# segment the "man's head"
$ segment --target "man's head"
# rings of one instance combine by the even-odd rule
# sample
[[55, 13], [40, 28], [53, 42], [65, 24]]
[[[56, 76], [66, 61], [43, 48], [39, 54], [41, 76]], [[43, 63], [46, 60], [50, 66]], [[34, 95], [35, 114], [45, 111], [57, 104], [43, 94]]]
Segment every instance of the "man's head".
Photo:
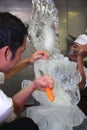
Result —
[[73, 61], [77, 62], [77, 57], [79, 56], [85, 58], [87, 55], [87, 46], [86, 48], [87, 42], [87, 35], [86, 34], [82, 34], [78, 36], [75, 40], [73, 44], [70, 48], [69, 54], [69, 58], [72, 62]]
[[21, 55], [21, 54], [24, 50], [26, 45], [26, 37], [28, 33], [27, 28], [21, 20], [15, 16], [7, 12], [0, 12], [0, 71], [6, 72], [10, 69], [16, 64], [19, 62]]

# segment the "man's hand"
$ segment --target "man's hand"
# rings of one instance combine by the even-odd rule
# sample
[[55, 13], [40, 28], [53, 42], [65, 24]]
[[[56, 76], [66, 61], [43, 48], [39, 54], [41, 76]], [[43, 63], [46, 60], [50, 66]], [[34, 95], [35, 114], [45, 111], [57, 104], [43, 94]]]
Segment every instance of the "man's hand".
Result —
[[40, 59], [48, 59], [49, 57], [48, 52], [46, 51], [39, 50], [35, 52], [34, 52], [30, 58], [30, 61], [28, 61], [32, 64], [36, 63], [34, 62]]
[[52, 90], [54, 86], [54, 82], [53, 79], [49, 76], [44, 76], [46, 75], [42, 76], [38, 78], [33, 81], [31, 87], [32, 85], [33, 91], [36, 90], [45, 91], [46, 89], [46, 87], [50, 87]]
[[69, 55], [69, 59], [72, 61], [78, 62], [77, 61], [78, 58], [83, 59], [86, 57], [87, 57], [87, 44], [83, 45], [77, 44], [79, 43], [74, 43], [70, 48], [71, 51], [72, 49], [74, 53], [71, 55]]

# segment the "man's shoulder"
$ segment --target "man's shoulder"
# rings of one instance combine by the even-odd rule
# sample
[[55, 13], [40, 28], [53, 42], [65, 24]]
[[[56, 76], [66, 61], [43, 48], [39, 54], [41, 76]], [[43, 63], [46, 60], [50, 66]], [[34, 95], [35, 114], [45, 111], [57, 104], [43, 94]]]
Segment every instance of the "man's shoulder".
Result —
[[0, 84], [3, 84], [5, 80], [5, 74], [2, 72], [0, 72]]

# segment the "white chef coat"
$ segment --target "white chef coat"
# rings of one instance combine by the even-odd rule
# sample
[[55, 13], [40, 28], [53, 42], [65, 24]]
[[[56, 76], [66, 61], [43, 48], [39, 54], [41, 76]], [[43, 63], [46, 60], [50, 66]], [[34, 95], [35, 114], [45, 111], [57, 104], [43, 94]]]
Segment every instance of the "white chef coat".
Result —
[[[9, 122], [16, 118], [16, 116], [14, 112], [12, 98], [7, 96], [1, 89], [0, 91], [0, 124], [5, 122]], [[0, 84], [4, 83], [5, 79], [5, 77], [4, 73], [0, 72]]]

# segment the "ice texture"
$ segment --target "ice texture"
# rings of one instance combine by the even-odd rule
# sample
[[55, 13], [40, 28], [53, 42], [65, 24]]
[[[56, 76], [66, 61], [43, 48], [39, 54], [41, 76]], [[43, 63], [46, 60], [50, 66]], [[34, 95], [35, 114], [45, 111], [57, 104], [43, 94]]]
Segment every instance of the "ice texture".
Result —
[[[33, 119], [37, 124], [40, 130], [73, 130], [73, 126], [78, 126], [83, 122], [86, 117], [84, 113], [79, 109], [77, 105], [80, 100], [80, 94], [78, 84], [81, 80], [81, 76], [78, 70], [77, 71], [76, 63], [72, 62], [68, 60], [68, 57], [64, 57], [64, 56], [65, 55], [61, 54], [60, 47], [58, 29], [59, 22], [58, 11], [56, 8], [53, 0], [32, 0], [32, 16], [30, 21], [29, 22], [29, 28], [28, 32], [29, 34], [28, 36], [30, 41], [34, 46], [37, 50], [45, 50], [49, 52], [49, 59], [47, 60], [43, 60], [41, 59], [37, 61], [34, 65], [35, 78], [41, 77], [41, 73], [42, 71], [44, 75], [48, 75], [51, 76], [54, 80], [54, 86], [53, 91], [55, 98], [54, 102], [50, 102], [47, 97], [45, 92], [37, 91], [35, 91], [32, 95], [40, 104], [39, 106], [35, 106], [27, 108], [27, 116]], [[22, 83], [22, 87], [24, 87], [33, 81], [25, 80]]]

